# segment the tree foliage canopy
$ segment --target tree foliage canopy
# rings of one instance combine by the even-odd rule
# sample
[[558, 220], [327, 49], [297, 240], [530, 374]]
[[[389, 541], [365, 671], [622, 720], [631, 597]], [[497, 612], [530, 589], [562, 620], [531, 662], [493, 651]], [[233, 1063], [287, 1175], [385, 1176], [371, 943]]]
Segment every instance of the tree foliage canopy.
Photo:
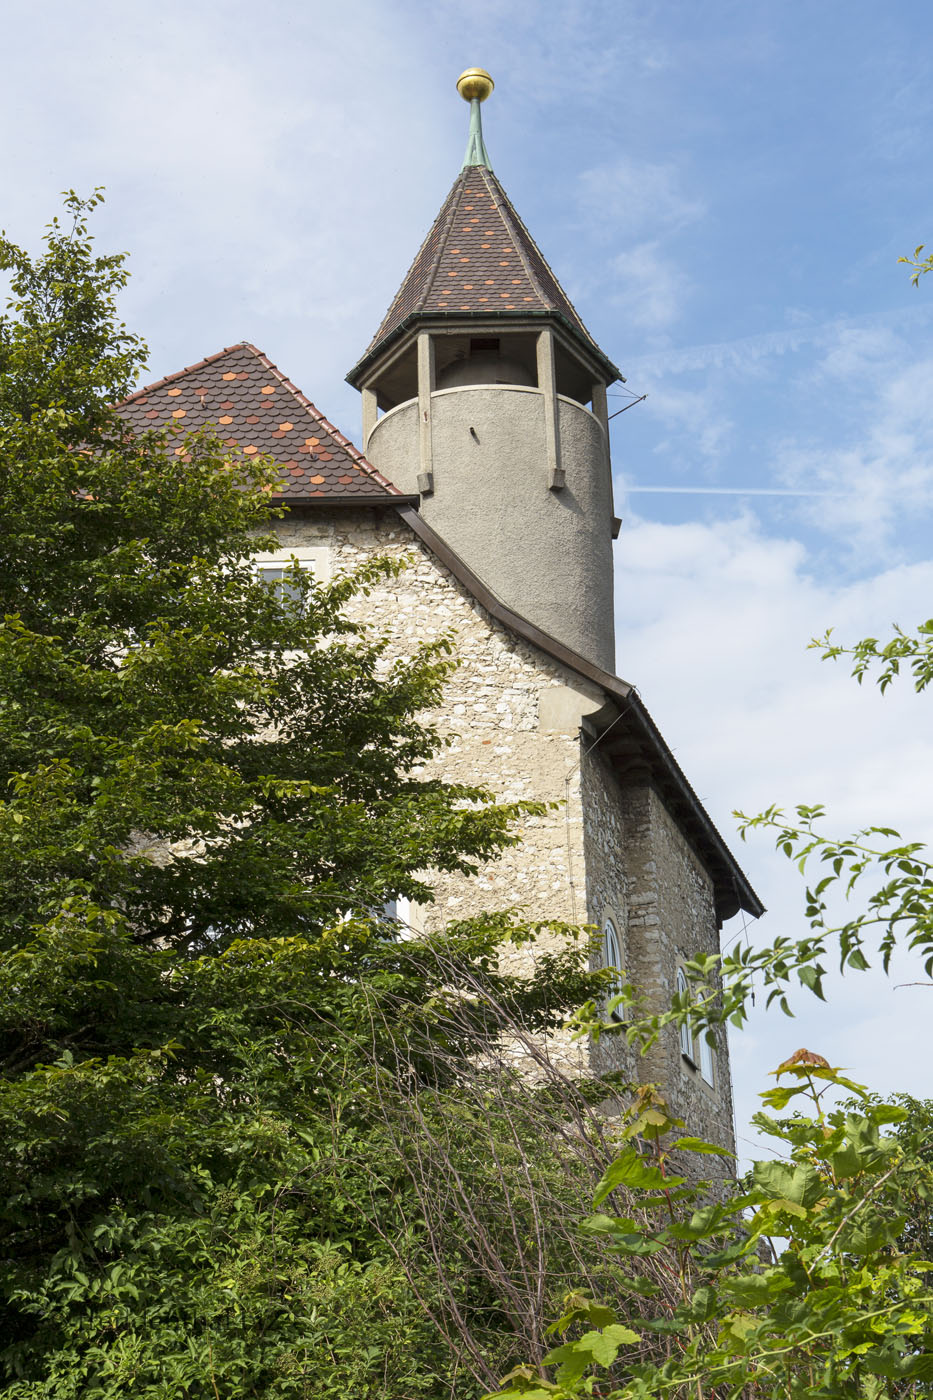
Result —
[[[271, 468], [238, 458], [208, 433], [130, 435], [111, 406], [130, 390], [146, 349], [115, 315], [126, 272], [122, 256], [97, 256], [88, 232], [89, 202], [72, 195], [36, 259], [4, 238], [0, 264], [12, 277], [12, 301], [0, 324], [0, 1284], [0, 1376], [10, 1397], [152, 1398], [446, 1396], [461, 1364], [423, 1304], [426, 1276], [449, 1279], [446, 1308], [473, 1320], [475, 1366], [503, 1333], [494, 1286], [470, 1281], [466, 1226], [432, 1245], [397, 1129], [414, 1094], [456, 1113], [462, 1097], [458, 1066], [476, 1064], [509, 1015], [528, 1032], [549, 1025], [585, 993], [585, 942], [522, 982], [500, 968], [500, 948], [535, 931], [505, 917], [459, 926], [434, 939], [406, 939], [378, 913], [398, 894], [429, 903], [431, 870], [470, 872], [508, 843], [519, 807], [496, 805], [484, 791], [415, 775], [442, 742], [426, 718], [455, 662], [449, 639], [393, 658], [385, 638], [350, 621], [343, 606], [390, 568], [378, 561], [323, 587], [295, 567], [287, 589], [271, 590], [255, 575], [251, 557], [269, 545]], [[475, 1151], [476, 1124], [453, 1141], [455, 1152]], [[506, 1229], [490, 1236], [515, 1252]]]

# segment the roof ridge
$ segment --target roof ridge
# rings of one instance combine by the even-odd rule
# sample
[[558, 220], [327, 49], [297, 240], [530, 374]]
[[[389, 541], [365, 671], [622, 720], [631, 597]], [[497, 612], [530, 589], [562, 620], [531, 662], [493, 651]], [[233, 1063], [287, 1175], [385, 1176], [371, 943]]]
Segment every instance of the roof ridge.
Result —
[[[530, 264], [520, 238], [516, 237], [507, 215], [509, 211], [515, 213], [501, 183], [497, 179], [493, 171], [484, 168], [484, 177], [489, 185], [489, 177], [495, 182], [490, 188], [490, 194], [505, 224], [520, 261], [544, 309], [551, 310], [548, 300]], [[515, 217], [521, 226], [521, 222], [516, 213]]]
[[[436, 254], [430, 274], [420, 296], [420, 309], [423, 310], [436, 280], [439, 271], [443, 253], [454, 222], [454, 214], [459, 208], [464, 193], [466, 168], [460, 171], [432, 227], [431, 233], [439, 221], [444, 209], [450, 206], [448, 216], [444, 227], [439, 234]], [[459, 191], [455, 196], [459, 184]]]
[[[370, 350], [382, 339], [383, 328], [390, 321], [393, 312], [402, 299], [405, 289], [436, 230], [438, 230], [445, 210], [453, 198], [457, 185], [461, 178], [461, 171], [447, 193], [437, 214], [432, 221], [381, 320], [378, 328], [370, 344]], [[418, 299], [419, 306], [415, 309], [423, 309], [425, 298], [422, 294]], [[450, 226], [447, 222], [445, 230]], [[433, 272], [431, 280], [433, 286]]]
[[[493, 171], [488, 171], [502, 198], [500, 209], [505, 219], [514, 223], [543, 265], [553, 282], [557, 290], [561, 293], [571, 312], [579, 330], [595, 345], [575, 306], [526, 225], [512, 203], [510, 198]], [[551, 299], [547, 295], [536, 272], [528, 259], [523, 241], [520, 237], [516, 242], [520, 257], [539, 297], [547, 309], [551, 310]]]
[[194, 371], [214, 363], [225, 356], [245, 347], [259, 354], [255, 347], [246, 341], [241, 341], [225, 348], [190, 365], [139, 388], [119, 401], [114, 407], [119, 407], [124, 404], [129, 404], [141, 396], [154, 391]]
[[[224, 441], [239, 447], [248, 455], [261, 450], [279, 464], [281, 478], [276, 495], [292, 501], [304, 498], [303, 489], [319, 485], [324, 489], [309, 492], [315, 500], [342, 499], [369, 502], [397, 503], [409, 498], [375, 466], [259, 348], [245, 339], [144, 386], [113, 407], [135, 432], [145, 431], [161, 406], [165, 418], [171, 408], [171, 420], [188, 419], [186, 427], [238, 424]], [[220, 380], [245, 380], [251, 387], [240, 386], [221, 384]], [[310, 467], [301, 466], [298, 453], [309, 452]], [[236, 400], [207, 409], [208, 398], [213, 406], [215, 398]], [[203, 384], [204, 390], [196, 407], [194, 390]], [[267, 417], [261, 410], [271, 408], [274, 417]], [[278, 423], [279, 418], [293, 418], [296, 422]], [[279, 400], [277, 417], [273, 400], [278, 393]], [[285, 438], [297, 426], [293, 440]], [[304, 445], [298, 446], [298, 438], [305, 437]]]

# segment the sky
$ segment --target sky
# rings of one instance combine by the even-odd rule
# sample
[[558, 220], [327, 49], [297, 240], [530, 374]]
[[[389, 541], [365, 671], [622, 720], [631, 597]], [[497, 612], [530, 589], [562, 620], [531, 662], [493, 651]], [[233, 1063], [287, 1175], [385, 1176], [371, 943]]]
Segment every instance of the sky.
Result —
[[[732, 812], [823, 801], [835, 833], [880, 823], [919, 841], [933, 839], [931, 697], [860, 687], [806, 645], [830, 626], [844, 640], [916, 623], [933, 613], [933, 278], [915, 289], [897, 258], [933, 236], [933, 184], [927, 176], [933, 126], [933, 9], [926, 0], [782, 0], [589, 0], [471, 0], [266, 1], [161, 0], [160, 6], [5, 2], [0, 223], [14, 240], [35, 248], [65, 189], [107, 188], [94, 228], [104, 249], [128, 249], [133, 277], [121, 310], [150, 343], [149, 380], [245, 339], [255, 343], [347, 433], [359, 440], [359, 399], [342, 378], [366, 346], [461, 165], [468, 115], [453, 86], [463, 67], [485, 65], [497, 83], [484, 111], [486, 141], [495, 170], [596, 340], [627, 376], [610, 409], [647, 397], [612, 421], [617, 510], [624, 520], [616, 558], [619, 673], [635, 685], [770, 911], [757, 926], [729, 925], [725, 938], [797, 937], [805, 930], [801, 879], [763, 836], [740, 842]], [[896, 986], [922, 976], [907, 960], [890, 980], [873, 973], [833, 980], [826, 1007], [800, 990], [794, 1022], [760, 1008], [732, 1046], [740, 1139], [769, 1069], [804, 1044], [877, 1089], [933, 1096], [933, 988]]]

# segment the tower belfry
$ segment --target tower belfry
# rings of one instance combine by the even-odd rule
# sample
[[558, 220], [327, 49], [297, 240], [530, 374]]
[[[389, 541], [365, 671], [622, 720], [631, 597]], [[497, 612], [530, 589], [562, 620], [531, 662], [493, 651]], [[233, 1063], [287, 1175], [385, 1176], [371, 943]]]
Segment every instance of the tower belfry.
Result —
[[463, 73], [457, 87], [471, 109], [466, 161], [368, 349], [347, 378], [363, 395], [363, 449], [370, 461], [405, 492], [420, 495], [419, 513], [501, 601], [546, 633], [609, 672], [614, 669], [612, 562], [613, 514], [606, 389], [621, 373], [594, 342], [493, 172], [482, 133], [481, 104], [494, 89], [491, 77], [476, 67]]

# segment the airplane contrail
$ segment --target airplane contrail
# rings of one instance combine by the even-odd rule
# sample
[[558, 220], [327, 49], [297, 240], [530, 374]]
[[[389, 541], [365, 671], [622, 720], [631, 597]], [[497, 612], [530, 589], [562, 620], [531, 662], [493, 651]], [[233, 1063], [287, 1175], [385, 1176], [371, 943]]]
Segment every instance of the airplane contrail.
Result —
[[701, 487], [660, 485], [656, 486], [644, 485], [623, 485], [620, 489], [626, 493], [702, 494], [802, 497], [832, 497], [845, 494], [841, 491], [802, 489], [726, 487]]

